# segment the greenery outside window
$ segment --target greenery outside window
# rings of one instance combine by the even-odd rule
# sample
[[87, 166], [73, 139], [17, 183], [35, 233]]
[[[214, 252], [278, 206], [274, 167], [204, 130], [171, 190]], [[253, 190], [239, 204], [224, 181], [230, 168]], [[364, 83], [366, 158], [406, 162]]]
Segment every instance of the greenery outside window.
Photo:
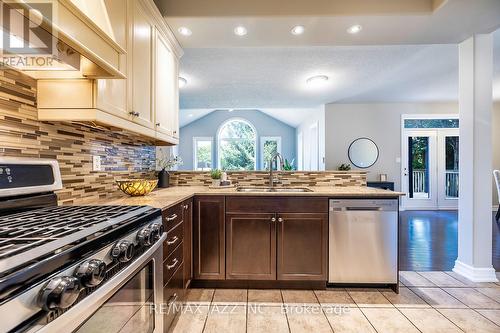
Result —
[[193, 137], [193, 166], [194, 170], [200, 171], [204, 171], [211, 170], [213, 165], [212, 164], [212, 147], [213, 137]]
[[254, 126], [244, 119], [234, 118], [228, 120], [221, 125], [218, 132], [218, 167], [223, 170], [256, 170], [256, 142], [257, 134]]
[[[281, 137], [260, 137], [260, 146], [261, 162], [262, 170], [268, 170], [269, 166], [268, 164], [270, 159], [277, 153], [282, 154], [281, 147]], [[273, 170], [278, 170], [279, 166], [279, 163], [274, 163]]]

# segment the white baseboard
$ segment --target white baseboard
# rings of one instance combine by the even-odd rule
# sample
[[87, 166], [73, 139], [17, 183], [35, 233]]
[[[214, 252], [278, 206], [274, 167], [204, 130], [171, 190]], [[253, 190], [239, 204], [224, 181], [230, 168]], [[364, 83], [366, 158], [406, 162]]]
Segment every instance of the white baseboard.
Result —
[[498, 282], [498, 280], [495, 273], [495, 269], [493, 267], [489, 268], [477, 268], [466, 264], [456, 259], [454, 269], [452, 270], [456, 273], [463, 276], [469, 280], [473, 282]]

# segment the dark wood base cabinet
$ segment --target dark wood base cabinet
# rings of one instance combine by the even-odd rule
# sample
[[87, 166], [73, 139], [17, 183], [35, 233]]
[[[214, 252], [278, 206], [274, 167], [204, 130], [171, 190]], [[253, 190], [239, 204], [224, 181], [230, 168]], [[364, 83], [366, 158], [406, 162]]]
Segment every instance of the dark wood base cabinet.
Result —
[[[194, 285], [200, 286], [200, 282], [213, 280], [224, 283], [210, 283], [210, 285], [260, 285], [266, 287], [286, 285], [307, 287], [307, 282], [317, 281], [314, 286], [326, 287], [327, 273], [328, 205], [327, 198], [274, 197], [212, 196], [195, 197], [194, 206], [193, 237]], [[295, 283], [284, 283], [287, 281], [295, 281]], [[234, 280], [239, 282], [229, 283]]]

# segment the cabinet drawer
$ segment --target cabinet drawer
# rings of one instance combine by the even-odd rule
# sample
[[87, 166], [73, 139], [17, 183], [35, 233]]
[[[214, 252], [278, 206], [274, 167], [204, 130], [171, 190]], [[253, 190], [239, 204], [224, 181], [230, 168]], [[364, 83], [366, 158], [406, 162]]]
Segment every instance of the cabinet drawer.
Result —
[[169, 232], [171, 229], [182, 221], [182, 215], [183, 211], [182, 208], [182, 204], [179, 204], [162, 211], [163, 218], [163, 224], [166, 232]]
[[235, 196], [229, 197], [226, 198], [226, 212], [229, 213], [241, 212], [246, 213], [322, 213], [328, 213], [328, 198], [299, 197], [292, 196], [282, 197], [267, 197]]
[[182, 222], [175, 226], [174, 228], [167, 232], [167, 237], [163, 245], [163, 257], [164, 259], [168, 258], [171, 253], [172, 255], [172, 253], [183, 240], [184, 234], [183, 230], [184, 228], [184, 222]]
[[164, 302], [166, 305], [166, 309], [164, 315], [164, 331], [167, 332], [169, 328], [175, 320], [177, 316], [181, 309], [182, 300], [184, 295], [183, 284], [183, 265], [181, 264], [177, 269], [168, 283], [165, 285], [163, 293], [164, 298]]
[[183, 249], [182, 242], [181, 242], [174, 251], [174, 252], [169, 255], [167, 259], [163, 262], [163, 275], [164, 283], [170, 280], [170, 279], [176, 271], [178, 267], [182, 265], [183, 259]]

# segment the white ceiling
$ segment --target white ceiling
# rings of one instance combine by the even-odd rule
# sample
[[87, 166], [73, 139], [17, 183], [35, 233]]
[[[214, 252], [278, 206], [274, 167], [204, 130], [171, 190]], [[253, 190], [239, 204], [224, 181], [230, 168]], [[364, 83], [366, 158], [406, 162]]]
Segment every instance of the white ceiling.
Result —
[[[238, 15], [224, 16], [222, 7], [219, 16], [216, 6], [207, 14], [194, 10], [191, 14], [186, 12], [177, 16], [169, 16], [169, 10], [166, 11], [166, 19], [184, 48], [268, 47], [295, 46], [369, 45], [418, 44], [429, 44], [458, 43], [475, 33], [492, 32], [500, 26], [500, 0], [447, 0], [440, 8], [435, 11], [409, 13], [404, 11], [404, 2], [391, 1], [394, 6], [401, 6], [400, 13], [391, 12], [366, 15], [358, 15], [343, 13], [336, 15], [325, 13], [297, 16], [285, 12], [272, 15]], [[298, 24], [306, 26], [306, 33], [300, 36], [290, 35], [291, 28]], [[248, 35], [242, 38], [234, 35], [233, 28], [243, 24], [248, 30]], [[357, 35], [351, 35], [346, 32], [347, 28], [355, 24], [362, 24], [363, 32]], [[179, 34], [178, 29], [183, 26], [188, 27], [193, 33], [188, 37]], [[170, 0], [170, 4], [174, 10], [176, 5], [182, 6], [182, 1]], [[366, 6], [373, 5], [373, 0], [368, 0]]]

